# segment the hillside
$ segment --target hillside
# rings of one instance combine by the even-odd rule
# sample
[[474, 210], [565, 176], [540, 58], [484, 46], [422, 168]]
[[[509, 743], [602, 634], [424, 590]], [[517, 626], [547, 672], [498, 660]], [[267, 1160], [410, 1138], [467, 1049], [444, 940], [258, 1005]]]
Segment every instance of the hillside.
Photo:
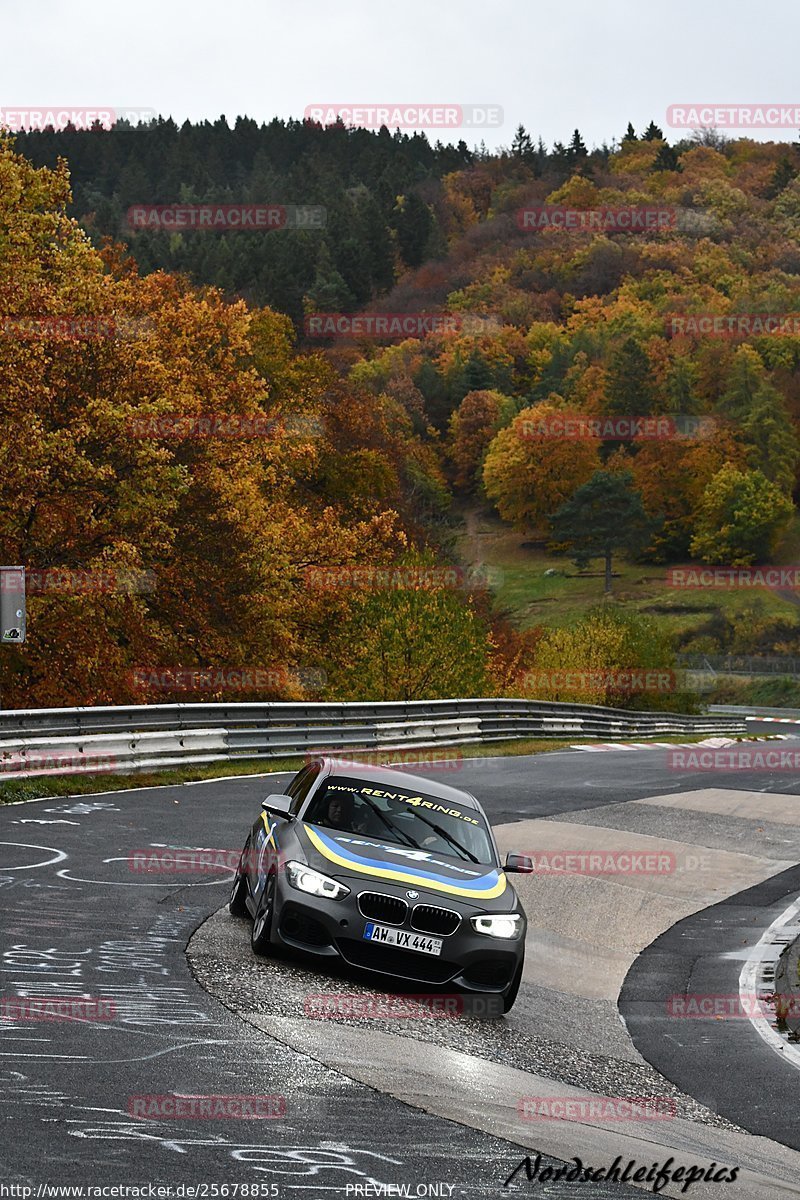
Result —
[[[598, 653], [603, 661], [671, 663], [678, 652], [789, 653], [796, 645], [796, 585], [759, 596], [744, 582], [723, 591], [666, 592], [662, 582], [670, 565], [690, 562], [738, 570], [769, 562], [796, 563], [796, 505], [800, 442], [800, 152], [796, 146], [704, 137], [670, 146], [656, 127], [590, 153], [579, 136], [548, 151], [520, 129], [511, 148], [498, 154], [430, 144], [422, 137], [277, 122], [261, 127], [242, 119], [180, 128], [165, 120], [148, 129], [28, 134], [0, 143], [6, 186], [1, 216], [19, 248], [0, 279], [7, 414], [30, 434], [27, 459], [7, 445], [3, 556], [39, 569], [110, 564], [155, 571], [156, 593], [91, 608], [77, 596], [32, 598], [42, 646], [8, 653], [3, 666], [8, 695], [35, 695], [40, 703], [142, 696], [134, 667], [269, 662], [269, 694], [365, 695], [384, 697], [523, 689], [525, 671], [549, 659]], [[263, 203], [321, 205], [326, 221], [317, 229], [146, 231], [124, 229], [128, 205]], [[174, 436], [176, 413], [198, 421], [209, 411], [264, 421], [275, 437], [237, 444], [189, 443]], [[60, 344], [30, 333], [31, 321], [76, 310], [121, 318], [137, 335]], [[309, 336], [303, 320], [315, 314], [407, 314], [419, 337]], [[352, 583], [309, 593], [307, 570], [405, 565], [416, 582], [399, 588]], [[442, 571], [458, 559], [502, 570], [500, 588], [451, 592]], [[68, 631], [80, 620], [82, 667], [56, 681], [45, 664], [76, 646]], [[432, 681], [427, 647], [436, 644], [456, 673]], [[127, 436], [133, 419], [155, 431], [138, 445]], [[169, 500], [161, 524], [149, 521], [156, 496]], [[602, 616], [604, 565], [615, 599]], [[60, 273], [53, 275], [48, 229], [55, 231]], [[209, 554], [217, 593], [207, 595]], [[458, 543], [464, 512], [473, 524]]]

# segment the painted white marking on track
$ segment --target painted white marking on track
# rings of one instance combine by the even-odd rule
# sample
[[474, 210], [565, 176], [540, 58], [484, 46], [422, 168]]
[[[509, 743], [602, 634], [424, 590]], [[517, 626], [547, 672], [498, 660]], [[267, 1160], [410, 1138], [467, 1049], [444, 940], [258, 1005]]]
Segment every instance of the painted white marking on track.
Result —
[[[775, 949], [783, 944], [776, 941], [775, 932], [794, 921], [800, 914], [800, 898], [776, 918], [764, 933], [752, 950], [740, 975], [739, 985], [740, 999], [744, 1011], [748, 1011], [747, 1006], [752, 1003], [752, 998], [758, 994], [760, 970], [768, 958], [765, 952], [768, 947]], [[763, 1006], [759, 1002], [760, 1015], [748, 1018], [760, 1037], [786, 1061], [800, 1070], [800, 1050], [783, 1039], [769, 1022], [773, 1016], [765, 1002]]]

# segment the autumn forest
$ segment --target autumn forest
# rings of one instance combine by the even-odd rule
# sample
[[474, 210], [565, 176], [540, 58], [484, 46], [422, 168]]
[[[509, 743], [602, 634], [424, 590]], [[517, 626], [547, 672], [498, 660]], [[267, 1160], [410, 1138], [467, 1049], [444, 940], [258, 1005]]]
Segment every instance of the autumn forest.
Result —
[[[589, 151], [579, 133], [549, 149], [521, 127], [504, 151], [434, 144], [424, 136], [290, 122], [213, 122], [0, 136], [0, 561], [29, 568], [29, 634], [26, 646], [2, 648], [0, 685], [3, 707], [214, 699], [236, 693], [235, 699], [377, 699], [530, 694], [530, 677], [563, 666], [673, 670], [683, 653], [799, 653], [795, 598], [790, 587], [731, 599], [722, 590], [689, 627], [686, 597], [659, 585], [676, 565], [729, 569], [798, 561], [797, 492], [800, 445], [800, 145], [725, 138], [710, 129], [671, 145], [654, 122]], [[132, 207], [264, 205], [324, 215], [271, 230], [135, 227]], [[579, 691], [577, 698], [605, 703], [696, 708], [691, 687], [630, 698], [608, 686]], [[489, 547], [510, 547], [506, 580], [522, 579], [519, 596], [494, 584]], [[589, 578], [593, 602], [555, 612]], [[532, 603], [532, 575], [553, 591], [550, 608]], [[483, 521], [484, 543], [471, 554], [468, 533]]]

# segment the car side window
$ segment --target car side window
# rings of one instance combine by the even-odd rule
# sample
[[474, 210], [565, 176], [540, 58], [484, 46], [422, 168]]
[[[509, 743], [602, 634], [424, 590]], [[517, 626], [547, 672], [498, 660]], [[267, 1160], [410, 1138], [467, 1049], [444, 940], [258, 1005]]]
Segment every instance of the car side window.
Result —
[[318, 764], [311, 764], [299, 772], [286, 791], [292, 798], [292, 803], [290, 811], [293, 815], [297, 815], [319, 774], [320, 768]]

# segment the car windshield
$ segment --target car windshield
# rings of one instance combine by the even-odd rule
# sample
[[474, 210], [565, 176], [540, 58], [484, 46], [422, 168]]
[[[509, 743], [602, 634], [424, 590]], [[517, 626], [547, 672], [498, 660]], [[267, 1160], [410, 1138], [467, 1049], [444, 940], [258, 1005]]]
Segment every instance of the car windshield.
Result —
[[476, 809], [417, 791], [335, 776], [319, 789], [303, 819], [321, 827], [402, 845], [414, 849], [453, 856], [477, 863], [497, 865], [484, 818]]

